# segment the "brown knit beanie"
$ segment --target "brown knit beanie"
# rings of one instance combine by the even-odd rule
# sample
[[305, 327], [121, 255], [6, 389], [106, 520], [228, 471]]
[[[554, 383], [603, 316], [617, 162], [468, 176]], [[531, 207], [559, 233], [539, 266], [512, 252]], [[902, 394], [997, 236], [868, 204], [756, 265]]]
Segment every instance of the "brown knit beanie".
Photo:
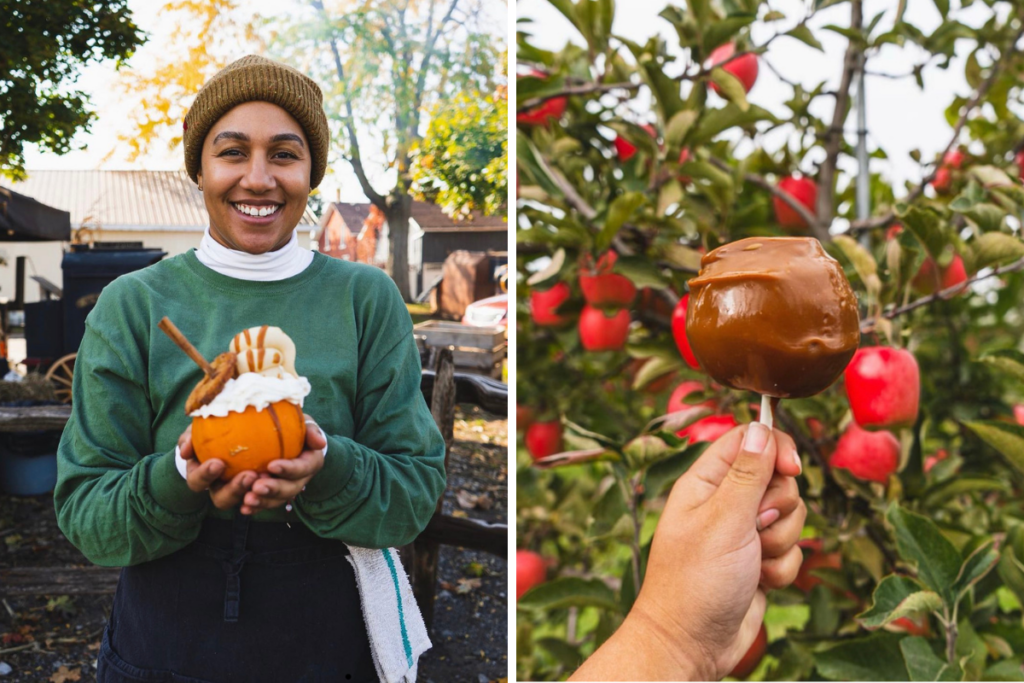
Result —
[[291, 67], [259, 56], [249, 55], [230, 64], [213, 76], [199, 91], [194, 102], [185, 117], [183, 140], [186, 170], [191, 179], [198, 183], [197, 175], [201, 169], [201, 151], [207, 133], [221, 117], [237, 105], [252, 101], [265, 101], [276, 105], [287, 111], [302, 127], [310, 147], [311, 161], [311, 189], [318, 186], [324, 175], [330, 136], [321, 90], [313, 80]]

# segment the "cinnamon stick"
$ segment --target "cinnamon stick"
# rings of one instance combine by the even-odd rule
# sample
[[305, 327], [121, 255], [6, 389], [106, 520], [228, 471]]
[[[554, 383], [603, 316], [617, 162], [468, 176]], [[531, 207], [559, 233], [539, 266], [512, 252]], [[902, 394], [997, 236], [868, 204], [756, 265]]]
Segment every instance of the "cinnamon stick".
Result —
[[210, 364], [188, 340], [172, 322], [165, 315], [158, 324], [158, 327], [168, 335], [176, 345], [184, 351], [204, 372], [207, 376], [212, 378], [216, 372]]

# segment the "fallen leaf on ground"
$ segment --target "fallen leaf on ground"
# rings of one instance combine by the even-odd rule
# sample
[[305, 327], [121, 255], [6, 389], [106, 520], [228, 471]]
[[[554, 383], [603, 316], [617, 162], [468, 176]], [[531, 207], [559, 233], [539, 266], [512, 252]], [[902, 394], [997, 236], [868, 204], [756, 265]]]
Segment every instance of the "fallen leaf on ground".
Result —
[[66, 683], [70, 681], [81, 681], [81, 672], [78, 670], [71, 670], [66, 666], [62, 666], [48, 679], [52, 683]]
[[464, 578], [459, 578], [457, 581], [457, 587], [454, 591], [459, 594], [467, 594], [483, 585], [481, 579], [475, 578], [470, 579]]

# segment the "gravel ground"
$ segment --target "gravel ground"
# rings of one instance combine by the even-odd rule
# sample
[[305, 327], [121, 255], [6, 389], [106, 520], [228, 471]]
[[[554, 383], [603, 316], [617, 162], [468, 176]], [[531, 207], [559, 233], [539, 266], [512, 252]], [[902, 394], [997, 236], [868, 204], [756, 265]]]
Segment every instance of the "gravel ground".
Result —
[[[441, 551], [435, 621], [431, 636], [434, 646], [420, 659], [419, 680], [425, 683], [486, 683], [505, 680], [508, 673], [507, 592], [508, 583], [506, 561], [489, 555], [446, 546]], [[95, 659], [113, 596], [43, 596], [35, 598], [6, 598], [0, 606], [0, 683], [62, 683], [95, 680]], [[495, 522], [507, 523], [507, 422], [467, 404], [458, 408], [444, 512]], [[89, 564], [57, 529], [51, 496], [18, 498], [0, 495], [0, 568], [35, 566], [72, 566]]]

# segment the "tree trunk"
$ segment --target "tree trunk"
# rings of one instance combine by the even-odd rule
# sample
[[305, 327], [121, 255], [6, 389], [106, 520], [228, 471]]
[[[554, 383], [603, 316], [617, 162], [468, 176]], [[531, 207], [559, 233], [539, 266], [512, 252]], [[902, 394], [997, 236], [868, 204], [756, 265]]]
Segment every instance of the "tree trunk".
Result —
[[388, 223], [389, 243], [388, 273], [396, 284], [403, 298], [407, 302], [413, 300], [411, 296], [408, 246], [409, 224], [412, 200], [409, 195], [396, 192], [388, 197], [386, 217]]

